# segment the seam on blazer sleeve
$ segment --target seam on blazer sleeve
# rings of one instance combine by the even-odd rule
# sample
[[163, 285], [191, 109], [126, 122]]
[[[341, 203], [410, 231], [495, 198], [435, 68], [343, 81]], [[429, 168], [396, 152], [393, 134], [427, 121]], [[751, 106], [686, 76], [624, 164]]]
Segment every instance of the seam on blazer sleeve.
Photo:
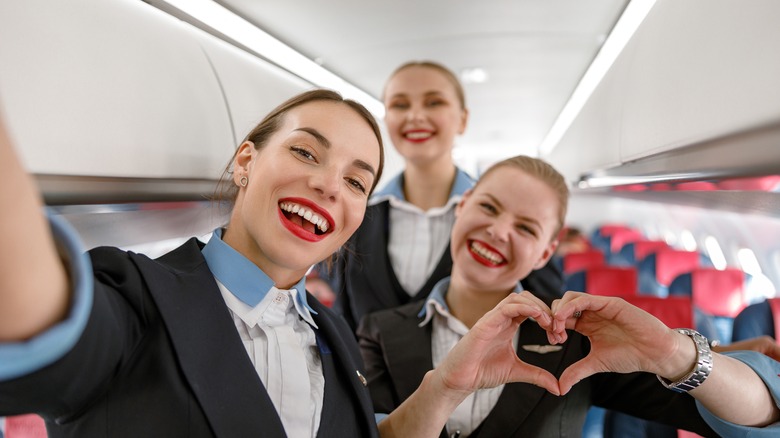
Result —
[[0, 381], [12, 379], [38, 370], [54, 362], [66, 354], [78, 341], [87, 323], [93, 300], [93, 276], [91, 262], [75, 229], [64, 219], [56, 215], [47, 213], [52, 232], [63, 262], [69, 272], [71, 295], [71, 306], [67, 318], [33, 338], [25, 341], [0, 343]]

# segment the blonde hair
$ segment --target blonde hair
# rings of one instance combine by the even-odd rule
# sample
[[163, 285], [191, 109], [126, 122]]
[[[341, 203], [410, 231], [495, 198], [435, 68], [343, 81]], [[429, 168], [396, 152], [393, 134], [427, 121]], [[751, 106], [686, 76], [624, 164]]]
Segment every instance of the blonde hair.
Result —
[[494, 164], [487, 169], [480, 178], [475, 185], [475, 189], [485, 177], [497, 169], [504, 167], [511, 167], [520, 170], [529, 175], [536, 178], [550, 187], [556, 193], [558, 200], [558, 227], [552, 235], [554, 240], [556, 238], [565, 221], [568, 206], [569, 192], [568, 186], [564, 178], [556, 169], [546, 162], [540, 159], [522, 155], [505, 159]]
[[[388, 82], [400, 72], [406, 69], [414, 67], [428, 68], [437, 71], [443, 75], [453, 86], [462, 109], [466, 109], [465, 93], [462, 85], [455, 74], [445, 66], [436, 62], [424, 60], [425, 61], [411, 61], [403, 64], [396, 69], [388, 78]], [[383, 90], [383, 97], [385, 93]]]

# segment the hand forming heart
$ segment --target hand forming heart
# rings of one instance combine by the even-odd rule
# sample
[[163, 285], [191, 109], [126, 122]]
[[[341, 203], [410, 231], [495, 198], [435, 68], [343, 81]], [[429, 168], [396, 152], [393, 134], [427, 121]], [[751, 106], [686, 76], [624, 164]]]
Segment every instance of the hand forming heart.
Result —
[[[597, 372], [620, 372], [646, 371], [664, 376], [676, 376], [685, 372], [691, 363], [686, 355], [675, 355], [684, 339], [653, 316], [619, 298], [568, 292], [549, 307], [529, 292], [511, 294], [480, 319], [440, 366], [439, 371], [445, 385], [454, 390], [468, 392], [481, 388], [493, 387], [508, 382], [525, 382], [539, 386], [556, 395], [564, 395], [579, 381]], [[558, 381], [549, 371], [526, 363], [519, 359], [512, 344], [512, 340], [520, 324], [531, 317], [548, 333], [550, 344], [562, 344], [568, 339], [567, 329], [576, 331], [588, 337], [591, 343], [590, 354], [566, 368]]]

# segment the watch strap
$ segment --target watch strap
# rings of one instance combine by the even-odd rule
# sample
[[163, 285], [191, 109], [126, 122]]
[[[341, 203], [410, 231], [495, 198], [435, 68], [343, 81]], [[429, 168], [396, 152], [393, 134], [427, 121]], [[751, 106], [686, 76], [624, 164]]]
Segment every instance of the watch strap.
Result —
[[711, 373], [713, 366], [713, 360], [710, 346], [706, 337], [705, 337], [695, 330], [683, 328], [679, 328], [675, 330], [690, 337], [696, 346], [697, 352], [696, 364], [690, 372], [675, 382], [672, 382], [660, 376], [657, 376], [659, 380], [665, 387], [674, 391], [682, 393], [687, 392], [697, 387], [703, 383]]

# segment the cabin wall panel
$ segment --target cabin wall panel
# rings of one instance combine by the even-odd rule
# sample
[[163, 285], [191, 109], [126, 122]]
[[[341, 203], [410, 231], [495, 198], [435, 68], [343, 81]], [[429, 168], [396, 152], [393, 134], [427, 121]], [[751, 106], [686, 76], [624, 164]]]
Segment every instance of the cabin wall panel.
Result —
[[631, 64], [631, 86], [626, 88], [620, 147], [622, 161], [628, 161], [701, 141], [751, 129], [780, 120], [780, 28], [777, 21], [780, 16], [780, 2], [770, 1], [731, 2], [702, 0], [681, 2], [673, 0], [658, 1], [628, 48], [636, 53]]
[[225, 42], [211, 35], [203, 33], [198, 39], [210, 62], [217, 76], [230, 112], [234, 140], [230, 145], [231, 153], [248, 132], [255, 127], [262, 118], [280, 103], [297, 94], [314, 86], [310, 83]]
[[0, 3], [0, 107], [24, 164], [34, 174], [111, 177], [217, 179], [238, 143], [262, 116], [283, 100], [310, 86], [307, 82], [268, 63], [250, 55], [143, 2], [134, 0], [90, 1], [32, 0]]
[[24, 162], [31, 172], [46, 174], [138, 177], [202, 177], [215, 174], [215, 151], [211, 147], [231, 141], [229, 121], [220, 89], [202, 50], [194, 39], [188, 36], [180, 22], [141, 2], [50, 1], [35, 0], [23, 2], [3, 2], [0, 13], [0, 95], [6, 116]]
[[[754, 0], [746, 3], [723, 0], [658, 0], [552, 153], [547, 157], [570, 180], [575, 181], [583, 174], [628, 163], [671, 150], [780, 122], [780, 57], [776, 55], [780, 46], [780, 26], [776, 26], [780, 13], [780, 2], [772, 0]], [[779, 158], [770, 151], [758, 153], [753, 157], [742, 157], [737, 143], [726, 152], [717, 154], [724, 168], [728, 168], [736, 156], [747, 165], [765, 165], [767, 157]], [[695, 171], [697, 163], [693, 160], [685, 165]]]

